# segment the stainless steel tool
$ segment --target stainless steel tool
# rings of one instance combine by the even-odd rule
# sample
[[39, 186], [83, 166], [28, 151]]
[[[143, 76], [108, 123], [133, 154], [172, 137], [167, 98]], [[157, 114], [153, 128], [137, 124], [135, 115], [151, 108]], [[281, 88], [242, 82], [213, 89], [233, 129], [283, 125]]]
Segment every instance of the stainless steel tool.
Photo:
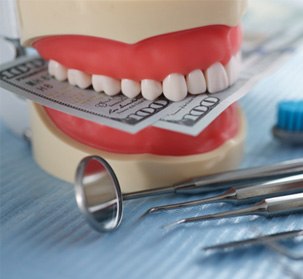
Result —
[[232, 186], [236, 188], [240, 188], [250, 186], [246, 183], [253, 183], [259, 181], [266, 181], [270, 180], [274, 178], [280, 178], [294, 174], [303, 174], [303, 159], [299, 158], [301, 159], [290, 160], [275, 164], [272, 165], [255, 167], [224, 172], [211, 175], [203, 176], [199, 177], [180, 183], [173, 185], [175, 193], [182, 194], [197, 194], [221, 190], [226, 190]]
[[252, 238], [224, 243], [219, 244], [205, 247], [202, 249], [205, 251], [214, 250], [218, 250], [233, 249], [242, 248], [246, 246], [262, 245], [265, 243], [289, 239], [297, 237], [302, 237], [303, 235], [303, 228], [298, 230], [289, 231], [285, 232], [281, 232], [268, 235], [254, 237]]
[[177, 225], [186, 223], [190, 223], [203, 221], [220, 219], [234, 217], [249, 215], [260, 215], [266, 217], [270, 217], [288, 214], [294, 213], [303, 212], [303, 193], [295, 194], [266, 199], [251, 206], [241, 209], [228, 211], [212, 214], [181, 219], [173, 223], [164, 226], [164, 228], [170, 228]]
[[256, 246], [263, 246], [268, 248], [279, 254], [287, 257], [292, 260], [303, 260], [303, 253], [300, 254], [289, 248], [285, 245], [284, 245], [279, 241], [292, 239], [297, 238], [303, 241], [303, 229], [297, 229], [299, 230], [294, 230], [266, 235], [262, 235], [255, 237], [247, 239], [218, 244], [216, 245], [208, 246], [203, 248], [204, 251], [219, 252], [226, 252], [233, 251], [237, 249], [242, 249], [251, 247]]
[[239, 170], [201, 177], [185, 182], [166, 187], [131, 193], [122, 193], [119, 183], [114, 171], [106, 160], [97, 156], [90, 156], [83, 159], [79, 164], [76, 172], [75, 187], [76, 198], [78, 206], [91, 226], [95, 229], [100, 232], [113, 230], [118, 227], [122, 219], [123, 207], [123, 200], [127, 200], [165, 194], [194, 194], [215, 191], [228, 188], [228, 184], [233, 183], [239, 183], [235, 187], [240, 188], [244, 186], [248, 186], [247, 182], [261, 179], [268, 180], [279, 177], [287, 176], [303, 172], [303, 159], [299, 159], [285, 162], [270, 166], [256, 167], [257, 168]]
[[278, 196], [303, 192], [303, 174], [298, 174], [265, 182], [261, 182], [250, 186], [251, 187], [237, 189], [232, 187], [223, 193], [209, 198], [203, 199], [199, 199], [191, 201], [153, 207], [147, 210], [142, 216], [142, 217], [155, 212], [177, 209], [186, 207], [206, 204], [223, 202], [237, 204], [250, 203], [262, 200], [262, 199], [267, 198]]

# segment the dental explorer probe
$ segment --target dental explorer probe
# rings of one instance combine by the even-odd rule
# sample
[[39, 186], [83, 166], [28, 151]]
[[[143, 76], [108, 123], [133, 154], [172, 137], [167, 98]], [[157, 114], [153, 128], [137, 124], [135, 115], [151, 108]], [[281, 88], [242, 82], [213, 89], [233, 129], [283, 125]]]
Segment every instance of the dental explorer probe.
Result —
[[180, 224], [190, 223], [211, 220], [212, 220], [250, 215], [258, 215], [266, 217], [270, 217], [284, 215], [288, 214], [293, 213], [303, 212], [303, 193], [295, 194], [266, 199], [251, 206], [246, 208], [241, 209], [222, 212], [218, 213], [199, 216], [181, 219], [173, 223], [163, 226], [163, 228], [170, 228]]
[[268, 180], [279, 177], [283, 177], [303, 172], [303, 159], [299, 159], [280, 163], [275, 165], [258, 167], [233, 171], [197, 178], [184, 183], [180, 183], [170, 186], [129, 193], [122, 193], [119, 182], [114, 171], [108, 162], [99, 156], [88, 156], [81, 160], [77, 167], [75, 181], [75, 194], [78, 207], [90, 225], [99, 232], [109, 231], [118, 227], [121, 222], [123, 214], [123, 201], [133, 199], [150, 197], [151, 196], [166, 194], [194, 194], [220, 190], [228, 188], [228, 183], [237, 183], [236, 188], [241, 187], [248, 186], [247, 184], [243, 185], [240, 183], [259, 179]]
[[185, 207], [201, 205], [205, 204], [225, 202], [230, 203], [237, 204], [250, 203], [259, 201], [263, 199], [272, 197], [303, 192], [303, 174], [286, 177], [272, 180], [271, 181], [258, 183], [245, 188], [238, 189], [233, 187], [229, 189], [221, 194], [209, 198], [203, 199], [199, 199], [191, 201], [172, 204], [153, 207], [147, 210], [141, 217], [143, 217], [151, 213], [162, 211], [177, 209]]

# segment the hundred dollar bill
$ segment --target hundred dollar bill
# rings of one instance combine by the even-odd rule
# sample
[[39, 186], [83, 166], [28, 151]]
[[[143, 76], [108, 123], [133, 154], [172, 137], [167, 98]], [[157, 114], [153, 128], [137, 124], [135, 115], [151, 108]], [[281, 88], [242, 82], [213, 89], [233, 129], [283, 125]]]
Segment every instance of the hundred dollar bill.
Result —
[[[242, 70], [239, 80], [231, 87], [221, 92], [214, 94], [205, 94], [187, 98], [181, 102], [175, 103], [170, 105], [168, 115], [160, 119], [154, 126], [161, 128], [186, 134], [196, 136], [204, 129], [229, 106], [249, 92], [256, 83], [274, 70], [293, 54], [296, 49], [303, 45], [303, 12], [302, 8], [297, 9], [284, 3], [265, 1], [255, 1], [257, 13], [261, 12], [262, 16], [253, 13], [248, 15], [248, 21], [244, 27], [247, 37], [244, 41], [242, 56], [243, 61]], [[263, 14], [265, 6], [267, 12]]]
[[136, 98], [130, 99], [122, 95], [111, 97], [101, 93], [97, 93], [92, 90], [83, 90], [70, 85], [66, 82], [60, 82], [54, 79], [48, 74], [47, 67], [47, 62], [40, 58], [24, 58], [16, 60], [12, 63], [4, 65], [0, 67], [0, 86], [9, 91], [13, 92], [40, 104], [58, 110], [89, 120], [131, 133], [135, 133], [157, 121], [162, 116], [166, 114], [170, 102], [164, 98], [153, 101], [148, 101], [141, 98]]

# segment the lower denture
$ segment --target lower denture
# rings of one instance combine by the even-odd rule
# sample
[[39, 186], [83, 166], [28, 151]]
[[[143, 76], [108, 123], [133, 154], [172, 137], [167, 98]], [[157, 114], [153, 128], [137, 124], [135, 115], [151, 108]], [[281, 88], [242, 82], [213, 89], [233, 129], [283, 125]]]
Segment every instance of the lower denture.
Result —
[[135, 134], [131, 134], [74, 116], [49, 108], [43, 107], [49, 118], [61, 132], [78, 142], [96, 149], [112, 153], [127, 154], [149, 154], [167, 156], [182, 156], [195, 155], [209, 152], [217, 148], [233, 137], [238, 133], [241, 121], [238, 115], [238, 110], [237, 105], [233, 104], [223, 112], [204, 130], [198, 136], [190, 136], [175, 132], [150, 126]]

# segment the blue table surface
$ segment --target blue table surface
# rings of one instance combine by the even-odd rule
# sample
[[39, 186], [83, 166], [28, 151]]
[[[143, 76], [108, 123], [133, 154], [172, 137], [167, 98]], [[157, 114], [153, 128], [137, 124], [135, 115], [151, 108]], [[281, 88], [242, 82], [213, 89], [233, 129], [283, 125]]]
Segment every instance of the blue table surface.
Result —
[[[258, 235], [303, 228], [302, 214], [266, 219], [254, 216], [185, 225], [170, 231], [163, 230], [161, 226], [184, 216], [192, 216], [233, 208], [225, 204], [210, 205], [154, 215], [139, 221], [138, 217], [151, 206], [184, 200], [184, 197], [160, 197], [126, 202], [123, 222], [120, 228], [112, 233], [98, 234], [91, 230], [78, 211], [74, 197], [73, 186], [48, 175], [37, 166], [32, 157], [30, 147], [25, 141], [14, 135], [1, 123], [1, 158], [0, 162], [1, 180], [0, 193], [1, 221], [1, 267], [0, 272], [1, 278], [134, 278], [303, 278], [303, 262], [291, 260], [275, 253], [269, 249], [261, 247], [235, 251], [230, 253], [215, 254], [203, 252], [201, 247], [222, 242], [241, 239]], [[240, 103], [246, 114], [248, 126], [248, 132], [243, 162], [241, 167], [253, 166], [273, 163], [288, 159], [303, 157], [303, 148], [284, 145], [274, 139], [271, 134], [271, 128], [276, 121], [276, 104], [281, 99], [303, 99], [303, 54], [297, 54], [272, 75], [260, 81]], [[297, 246], [290, 245], [289, 248], [301, 250]]]

